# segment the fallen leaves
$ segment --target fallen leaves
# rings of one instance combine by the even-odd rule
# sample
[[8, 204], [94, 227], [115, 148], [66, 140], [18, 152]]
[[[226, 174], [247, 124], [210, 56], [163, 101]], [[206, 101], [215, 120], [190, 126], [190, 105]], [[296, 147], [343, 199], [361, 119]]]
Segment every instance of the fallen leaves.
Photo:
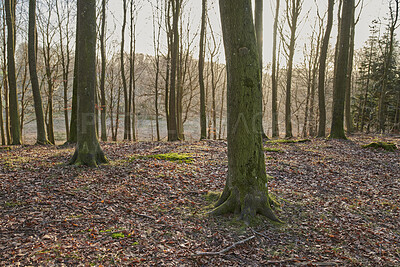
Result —
[[[102, 146], [112, 162], [97, 169], [65, 166], [74, 148], [38, 147], [14, 147], [0, 150], [0, 265], [95, 265], [99, 266], [120, 265], [177, 265], [182, 266], [205, 265], [246, 266], [279, 265], [399, 265], [400, 253], [399, 216], [400, 196], [400, 174], [399, 151], [388, 153], [383, 151], [362, 149], [361, 145], [369, 143], [376, 137], [370, 136], [354, 136], [351, 141], [308, 140], [304, 143], [271, 142], [266, 144], [267, 173], [274, 178], [269, 181], [270, 190], [281, 204], [278, 216], [287, 223], [282, 226], [276, 226], [261, 218], [255, 229], [245, 228], [232, 217], [205, 217], [203, 208], [208, 205], [206, 193], [222, 191], [227, 173], [226, 141], [206, 141], [190, 143], [107, 143]], [[130, 163], [131, 155], [190, 155], [190, 164], [148, 157], [137, 157]], [[192, 257], [196, 252], [213, 253], [214, 257]], [[386, 137], [385, 142], [395, 142], [399, 139]]]

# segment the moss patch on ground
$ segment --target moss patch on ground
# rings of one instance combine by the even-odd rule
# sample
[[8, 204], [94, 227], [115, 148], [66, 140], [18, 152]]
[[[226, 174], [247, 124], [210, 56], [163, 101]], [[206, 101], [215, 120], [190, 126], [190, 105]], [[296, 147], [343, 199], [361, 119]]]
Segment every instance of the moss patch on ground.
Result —
[[373, 142], [369, 144], [361, 146], [364, 148], [368, 148], [381, 149], [386, 150], [384, 151], [394, 152], [397, 148], [396, 144], [387, 142], [382, 142], [378, 141], [380, 142]]

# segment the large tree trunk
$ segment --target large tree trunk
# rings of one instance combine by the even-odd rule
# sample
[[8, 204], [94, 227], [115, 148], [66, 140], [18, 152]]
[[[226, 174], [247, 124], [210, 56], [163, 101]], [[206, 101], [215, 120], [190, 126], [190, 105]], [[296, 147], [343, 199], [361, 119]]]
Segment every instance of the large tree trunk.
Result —
[[105, 34], [106, 16], [106, 0], [102, 0], [102, 13], [101, 11], [102, 17], [101, 23], [100, 42], [101, 64], [100, 90], [100, 98], [101, 104], [100, 108], [101, 114], [101, 140], [103, 141], [107, 141], [107, 137], [106, 114], [106, 105], [105, 86], [105, 82], [106, 60]]
[[48, 144], [49, 142], [46, 136], [45, 123], [41, 97], [36, 64], [37, 61], [36, 56], [36, 0], [29, 0], [29, 12], [28, 45], [28, 49], [29, 67], [31, 83], [33, 96], [36, 119], [37, 129], [37, 144]]
[[199, 71], [199, 75], [200, 97], [200, 124], [201, 132], [200, 139], [206, 139], [207, 135], [206, 109], [205, 93], [204, 76], [204, 58], [205, 54], [204, 50], [205, 44], [205, 31], [206, 27], [207, 5], [207, 0], [202, 0], [202, 10], [201, 29], [200, 34], [199, 57], [199, 61], [198, 65]]
[[8, 80], [9, 88], [8, 86], [9, 94], [9, 111], [11, 134], [11, 145], [21, 145], [21, 138], [20, 125], [18, 105], [17, 88], [16, 78], [15, 63], [15, 14], [16, 0], [5, 0], [6, 18], [7, 28], [8, 32], [7, 37], [7, 52]]
[[211, 214], [218, 215], [231, 212], [239, 213], [242, 219], [248, 222], [258, 213], [264, 215], [273, 220], [278, 221], [271, 209], [271, 203], [268, 193], [264, 154], [262, 144], [262, 135], [259, 130], [261, 117], [256, 115], [261, 110], [260, 103], [261, 93], [259, 89], [260, 75], [258, 64], [258, 53], [251, 11], [251, 0], [220, 0], [220, 8], [227, 67], [228, 99], [228, 175], [224, 191]]
[[77, 34], [79, 51], [78, 56], [78, 133], [79, 133], [75, 152], [70, 162], [71, 164], [80, 165], [85, 165], [95, 167], [99, 164], [108, 162], [98, 142], [95, 124], [95, 99], [96, 77], [96, 0], [78, 0], [77, 5], [77, 13], [80, 23]]
[[328, 7], [328, 19], [327, 24], [320, 55], [319, 66], [318, 90], [319, 112], [319, 120], [318, 137], [325, 137], [326, 125], [326, 115], [325, 92], [325, 84], [326, 62], [328, 49], [329, 45], [329, 41], [332, 28], [333, 20], [333, 16], [334, 0], [329, 0]]
[[354, 5], [354, 0], [344, 0], [343, 2], [342, 15], [340, 31], [339, 44], [337, 60], [337, 66], [334, 81], [333, 109], [332, 114], [332, 124], [331, 129], [330, 138], [341, 139], [346, 139], [344, 128], [344, 108], [346, 84], [346, 78], [348, 71], [349, 52], [350, 30]]
[[276, 6], [273, 30], [273, 48], [272, 69], [272, 73], [271, 77], [272, 81], [272, 137], [274, 138], [279, 136], [278, 117], [277, 94], [278, 96], [277, 71], [277, 31], [278, 27], [279, 15], [280, 0], [276, 0]]

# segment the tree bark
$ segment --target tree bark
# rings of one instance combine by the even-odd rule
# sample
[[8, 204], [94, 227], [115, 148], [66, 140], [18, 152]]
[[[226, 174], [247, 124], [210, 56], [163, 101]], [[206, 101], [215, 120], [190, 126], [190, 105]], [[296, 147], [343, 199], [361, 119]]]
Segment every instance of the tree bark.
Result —
[[347, 133], [347, 134], [351, 134], [353, 131], [353, 122], [351, 114], [351, 91], [353, 64], [354, 49], [355, 35], [355, 17], [354, 19], [355, 11], [355, 5], [352, 9], [352, 18], [350, 30], [349, 52], [348, 71], [346, 82], [345, 108], [345, 122]]
[[172, 1], [172, 5], [173, 21], [172, 30], [173, 38], [171, 50], [171, 68], [169, 100], [169, 124], [170, 128], [168, 130], [168, 141], [175, 141], [179, 140], [178, 136], [177, 125], [176, 99], [176, 84], [177, 70], [179, 47], [179, 32], [178, 25], [179, 21], [180, 13], [181, 0], [176, 1]]
[[124, 96], [124, 140], [131, 140], [130, 125], [130, 104], [128, 94], [127, 82], [125, 72], [124, 51], [125, 39], [126, 17], [127, 9], [127, 5], [126, 0], [123, 0], [123, 20], [121, 38], [121, 54], [120, 52], [121, 76], [122, 81]]
[[36, 0], [29, 0], [29, 11], [28, 44], [28, 51], [29, 67], [31, 83], [33, 96], [36, 119], [37, 131], [37, 144], [48, 144], [49, 142], [46, 136], [45, 123], [41, 97], [36, 64], [37, 61], [36, 56]]
[[272, 73], [271, 75], [272, 83], [272, 138], [279, 137], [278, 116], [278, 112], [277, 99], [278, 95], [277, 72], [277, 30], [278, 28], [279, 16], [280, 0], [276, 0], [276, 6], [273, 30], [273, 48], [272, 69]]
[[333, 16], [334, 0], [329, 0], [328, 5], [328, 17], [327, 24], [320, 55], [319, 66], [318, 89], [319, 113], [319, 120], [318, 137], [325, 137], [326, 125], [326, 115], [325, 92], [325, 84], [326, 62], [328, 49], [329, 45], [329, 41], [333, 23]]
[[7, 29], [7, 59], [8, 75], [9, 107], [9, 111], [11, 135], [11, 145], [21, 145], [21, 138], [20, 125], [18, 105], [17, 88], [16, 78], [15, 63], [15, 16], [16, 0], [5, 0], [6, 17]]
[[108, 162], [98, 142], [95, 124], [95, 99], [96, 77], [96, 0], [78, 0], [77, 5], [77, 13], [80, 24], [78, 28], [77, 37], [79, 50], [78, 57], [78, 133], [79, 133], [75, 152], [69, 164], [80, 165], [86, 165], [91, 167], [95, 167], [99, 164]]
[[106, 107], [105, 84], [106, 61], [105, 31], [106, 21], [106, 0], [102, 0], [102, 7], [101, 11], [102, 17], [101, 23], [100, 42], [101, 64], [100, 90], [100, 98], [101, 104], [100, 108], [101, 114], [101, 140], [103, 141], [107, 141], [107, 130], [106, 119], [107, 111]]
[[350, 30], [352, 18], [352, 9], [354, 6], [354, 0], [343, 0], [342, 17], [340, 25], [341, 25], [340, 30], [339, 43], [337, 61], [337, 68], [334, 79], [333, 109], [332, 112], [332, 124], [331, 129], [330, 138], [339, 139], [347, 139], [344, 130], [344, 108], [346, 84], [346, 78], [348, 74], [349, 48], [350, 34]]
[[256, 115], [259, 114], [261, 93], [259, 89], [260, 75], [258, 64], [258, 54], [253, 21], [251, 11], [251, 0], [219, 0], [226, 59], [227, 64], [228, 102], [228, 175], [224, 190], [214, 209], [210, 214], [219, 215], [232, 212], [240, 214], [241, 219], [248, 223], [255, 217], [257, 213], [264, 215], [273, 220], [278, 221], [271, 209], [271, 201], [268, 194], [264, 154], [262, 144], [262, 135], [259, 130], [261, 117]]
[[205, 54], [204, 50], [205, 44], [205, 30], [206, 26], [207, 6], [207, 0], [202, 0], [202, 10], [201, 29], [200, 34], [199, 57], [199, 61], [198, 65], [199, 71], [199, 75], [200, 97], [200, 125], [201, 131], [200, 140], [207, 139], [207, 133], [206, 110], [205, 92], [204, 77], [204, 58]]

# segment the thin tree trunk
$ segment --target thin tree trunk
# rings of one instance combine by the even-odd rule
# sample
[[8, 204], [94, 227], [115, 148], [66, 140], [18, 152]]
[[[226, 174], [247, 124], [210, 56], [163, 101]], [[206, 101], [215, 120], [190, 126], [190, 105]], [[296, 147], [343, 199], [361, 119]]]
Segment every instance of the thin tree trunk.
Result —
[[172, 28], [173, 32], [173, 39], [171, 51], [171, 73], [170, 84], [169, 107], [169, 120], [170, 128], [168, 131], [168, 141], [177, 141], [178, 139], [177, 125], [176, 102], [176, 90], [177, 86], [176, 82], [177, 74], [177, 70], [179, 47], [179, 34], [178, 25], [179, 21], [180, 13], [181, 0], [176, 1], [172, 1], [173, 19], [173, 24]]
[[279, 15], [280, 0], [276, 0], [276, 6], [273, 30], [273, 50], [272, 69], [272, 73], [271, 77], [272, 81], [272, 137], [274, 138], [279, 136], [278, 118], [277, 95], [278, 88], [277, 79], [278, 78], [277, 71], [277, 31], [278, 27]]
[[205, 37], [207, 10], [207, 0], [202, 0], [202, 9], [201, 30], [200, 34], [199, 57], [199, 61], [198, 65], [199, 71], [199, 75], [200, 97], [200, 124], [201, 132], [200, 139], [206, 139], [207, 132], [206, 111], [205, 96], [204, 73], [204, 60], [205, 48], [204, 50], [205, 44]]
[[354, 49], [355, 27], [355, 20], [354, 16], [355, 10], [355, 6], [352, 10], [352, 19], [350, 33], [349, 55], [349, 61], [348, 72], [346, 80], [347, 81], [346, 85], [345, 106], [345, 121], [347, 133], [350, 134], [353, 132], [353, 122], [351, 114], [351, 89], [352, 79], [353, 63]]
[[101, 23], [100, 42], [101, 64], [100, 88], [100, 99], [101, 103], [100, 107], [101, 115], [101, 140], [103, 141], [107, 141], [107, 131], [106, 118], [107, 112], [106, 108], [105, 83], [106, 61], [106, 46], [105, 42], [106, 42], [105, 38], [106, 38], [105, 34], [106, 20], [106, 0], [102, 0], [102, 12], [101, 10], [102, 18]]
[[21, 145], [21, 138], [20, 125], [18, 105], [17, 88], [16, 78], [15, 63], [15, 14], [16, 0], [5, 0], [6, 18], [8, 34], [7, 35], [7, 62], [8, 70], [9, 98], [9, 111], [11, 134], [11, 145]]
[[328, 49], [329, 45], [329, 41], [333, 23], [333, 16], [334, 0], [329, 0], [328, 5], [328, 19], [327, 24], [320, 55], [319, 66], [318, 88], [319, 114], [319, 120], [318, 137], [325, 137], [326, 129], [326, 115], [325, 92], [325, 84], [326, 62]]

